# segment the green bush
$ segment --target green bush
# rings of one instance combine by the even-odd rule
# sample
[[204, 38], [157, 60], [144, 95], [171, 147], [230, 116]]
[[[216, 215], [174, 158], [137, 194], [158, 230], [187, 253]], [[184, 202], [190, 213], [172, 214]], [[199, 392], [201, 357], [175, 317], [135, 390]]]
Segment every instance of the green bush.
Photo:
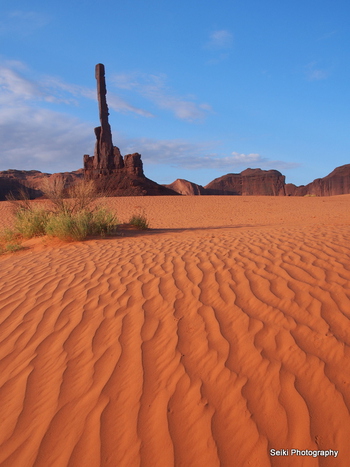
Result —
[[149, 225], [146, 216], [143, 214], [136, 214], [138, 215], [133, 215], [130, 219], [129, 223], [134, 226], [141, 230], [147, 230]]
[[9, 199], [13, 205], [15, 220], [13, 229], [7, 229], [0, 235], [1, 251], [15, 251], [21, 239], [25, 239], [43, 235], [53, 236], [65, 241], [82, 241], [89, 235], [99, 235], [103, 236], [111, 233], [116, 229], [117, 220], [113, 213], [101, 206], [97, 206], [94, 202], [97, 196], [94, 182], [79, 181], [66, 190], [62, 179], [54, 179], [50, 185], [48, 184], [44, 191], [51, 202], [51, 209], [45, 208], [29, 201], [24, 192], [19, 200]]
[[115, 227], [116, 222], [116, 218], [111, 212], [104, 208], [100, 207], [92, 211], [85, 210], [74, 213], [69, 213], [65, 212], [55, 213], [51, 215], [46, 226], [46, 233], [50, 236], [54, 236], [65, 241], [80, 241], [85, 239], [89, 235], [99, 235], [103, 236], [112, 232]]
[[71, 214], [64, 212], [62, 212], [51, 215], [46, 226], [46, 232], [49, 236], [53, 236], [65, 241], [80, 241], [85, 239], [89, 233], [92, 213], [87, 211], [83, 211], [75, 214]]
[[19, 250], [23, 248], [21, 245], [21, 237], [12, 229], [4, 229], [0, 234], [0, 255], [9, 252], [14, 252]]
[[99, 207], [92, 212], [92, 218], [90, 222], [90, 233], [94, 235], [98, 234], [99, 235], [104, 236], [112, 233], [115, 229], [118, 222], [114, 214], [107, 209], [103, 207]]
[[15, 214], [15, 219], [14, 232], [24, 238], [32, 238], [32, 237], [45, 235], [46, 224], [47, 224], [49, 217], [49, 212], [43, 208], [33, 205], [28, 208], [20, 208]]
[[20, 235], [17, 233], [16, 233], [14, 229], [4, 228], [0, 233], [0, 242], [3, 243], [9, 243], [14, 242], [12, 241], [18, 242]]
[[3, 252], [8, 252], [10, 253], [18, 251], [24, 249], [24, 247], [19, 243], [7, 243], [3, 249], [2, 247]]

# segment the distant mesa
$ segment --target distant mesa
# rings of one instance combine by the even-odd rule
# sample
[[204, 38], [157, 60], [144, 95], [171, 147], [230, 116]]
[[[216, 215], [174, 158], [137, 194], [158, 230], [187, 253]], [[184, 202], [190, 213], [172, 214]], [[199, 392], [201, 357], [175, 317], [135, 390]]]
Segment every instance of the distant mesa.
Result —
[[45, 173], [35, 170], [26, 171], [13, 169], [0, 172], [0, 200], [4, 200], [11, 193], [16, 197], [24, 187], [31, 198], [43, 197], [42, 187], [44, 179], [62, 179], [66, 187], [80, 179], [93, 180], [99, 190], [112, 196], [177, 195], [230, 195], [243, 196], [256, 195], [279, 196], [328, 196], [350, 193], [350, 163], [334, 169], [327, 177], [317, 179], [305, 186], [299, 186], [285, 183], [285, 176], [276, 170], [263, 170], [259, 168], [249, 168], [239, 173], [230, 173], [217, 178], [204, 187], [183, 179], [178, 179], [167, 185], [161, 185], [147, 178], [144, 174], [142, 161], [139, 153], [128, 154], [123, 157], [120, 152], [119, 148], [113, 145], [111, 128], [108, 119], [109, 114], [106, 96], [105, 69], [103, 64], [97, 64], [95, 68], [95, 75], [97, 82], [97, 93], [99, 110], [100, 126], [95, 128], [96, 141], [93, 156], [83, 155], [84, 168], [76, 171], [52, 174]]
[[183, 179], [178, 179], [172, 183], [165, 186], [183, 195], [226, 195], [247, 196], [251, 195], [262, 196], [327, 196], [345, 194], [350, 194], [350, 163], [337, 168], [324, 178], [317, 179], [305, 186], [297, 186], [293, 184], [285, 184], [285, 176], [276, 170], [247, 169], [239, 173], [231, 173], [215, 179], [204, 187]]
[[284, 196], [285, 194], [285, 177], [278, 170], [270, 170], [266, 171], [259, 169], [247, 169], [238, 174], [228, 174], [214, 180], [207, 185], [205, 187], [206, 194], [225, 195], [238, 195], [242, 196], [253, 195]]
[[307, 185], [303, 186], [296, 186], [293, 184], [286, 184], [286, 195], [291, 196], [303, 196], [307, 195], [318, 196], [328, 196], [346, 194], [350, 193], [350, 163], [336, 168], [329, 174], [325, 177], [316, 179]]

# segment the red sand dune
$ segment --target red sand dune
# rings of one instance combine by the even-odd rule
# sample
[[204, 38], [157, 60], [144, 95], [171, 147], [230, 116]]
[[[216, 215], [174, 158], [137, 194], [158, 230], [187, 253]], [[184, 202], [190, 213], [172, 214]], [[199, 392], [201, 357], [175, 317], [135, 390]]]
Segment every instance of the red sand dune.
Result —
[[[0, 287], [0, 465], [13, 467], [182, 466], [348, 466], [350, 461], [350, 194], [328, 198], [211, 197], [121, 198], [107, 200], [124, 223], [133, 212], [146, 212], [153, 230], [146, 232], [126, 232], [124, 236], [68, 244], [32, 241], [26, 251], [0, 257], [1, 282]], [[339, 450], [338, 458], [290, 455], [292, 450]], [[11, 223], [7, 202], [0, 204], [2, 224]], [[270, 449], [289, 449], [289, 456], [270, 456]]]

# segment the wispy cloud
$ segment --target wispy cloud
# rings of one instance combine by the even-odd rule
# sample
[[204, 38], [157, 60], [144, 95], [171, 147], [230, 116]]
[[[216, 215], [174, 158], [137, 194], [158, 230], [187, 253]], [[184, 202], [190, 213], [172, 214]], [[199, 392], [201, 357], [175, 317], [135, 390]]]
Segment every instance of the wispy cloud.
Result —
[[[56, 99], [66, 103], [72, 103], [77, 102], [71, 99], [65, 99], [64, 96], [72, 96], [76, 98], [83, 97], [93, 100], [97, 98], [96, 90], [88, 87], [67, 83], [57, 78], [48, 77], [44, 82], [45, 85], [48, 89], [55, 90], [55, 97], [51, 96], [52, 99]], [[119, 96], [109, 91], [108, 92], [108, 103], [109, 107], [117, 112], [128, 113], [134, 113], [146, 117], [153, 117], [152, 113], [138, 107], [134, 106]], [[60, 98], [58, 97], [61, 92], [65, 93]]]
[[36, 169], [50, 173], [54, 172], [76, 170], [82, 166], [82, 154], [90, 151], [94, 143], [90, 126], [64, 114], [45, 109], [31, 107], [26, 105], [0, 110], [0, 139], [2, 143], [0, 170], [12, 168], [27, 170]]
[[227, 30], [223, 29], [221, 30], [216, 30], [214, 31], [210, 34], [208, 42], [206, 44], [206, 48], [210, 49], [211, 50], [217, 50], [228, 49], [232, 47], [233, 41], [233, 36], [231, 32]]
[[214, 149], [216, 143], [212, 142], [192, 143], [186, 140], [178, 139], [166, 140], [162, 140], [146, 138], [136, 138], [136, 139], [125, 141], [125, 152], [140, 152], [147, 163], [157, 165], [161, 164], [173, 167], [190, 168], [200, 168], [203, 163], [203, 157]]
[[43, 94], [39, 87], [35, 82], [25, 78], [16, 70], [14, 66], [10, 67], [6, 66], [0, 66], [0, 99], [2, 103], [7, 102], [8, 104], [16, 102], [18, 99], [23, 100], [28, 100], [42, 98]]
[[[54, 104], [79, 105], [79, 99], [84, 98], [97, 100], [96, 89], [65, 82], [59, 78], [51, 76], [40, 77], [35, 79], [30, 78], [31, 73], [22, 62], [8, 61], [0, 66], [0, 102], [4, 105], [15, 106], [22, 101], [41, 101]], [[117, 95], [109, 92], [108, 95], [108, 103], [110, 107], [117, 112], [128, 113], [132, 113], [146, 117], [153, 117], [152, 113], [146, 110], [133, 105], [128, 102]]]
[[274, 160], [264, 157], [257, 153], [244, 154], [242, 153], [232, 152], [229, 157], [224, 158], [226, 163], [233, 166], [238, 167], [260, 168], [267, 169], [288, 170], [300, 166], [300, 163], [291, 162], [287, 162], [280, 160]]
[[334, 30], [330, 31], [324, 34], [317, 39], [319, 40], [326, 40], [338, 34], [338, 30]]
[[304, 67], [304, 72], [307, 80], [310, 81], [317, 81], [327, 79], [329, 75], [329, 72], [324, 69], [320, 68], [317, 62], [313, 61], [309, 63]]
[[160, 164], [169, 165], [173, 167], [190, 170], [205, 170], [210, 169], [223, 172], [222, 174], [234, 171], [240, 171], [249, 167], [254, 168], [285, 170], [291, 169], [299, 166], [299, 164], [277, 160], [272, 160], [255, 153], [243, 154], [233, 152], [228, 156], [219, 155], [215, 151], [221, 144], [217, 141], [208, 141], [201, 143], [192, 143], [188, 141], [176, 139], [172, 140], [163, 140], [141, 139], [142, 138], [126, 142], [125, 148], [126, 152], [141, 152], [145, 161], [149, 164], [159, 165]]
[[124, 74], [116, 74], [112, 77], [112, 81], [117, 88], [130, 92], [134, 92], [155, 104], [158, 108], [168, 110], [174, 114], [178, 119], [189, 121], [202, 120], [211, 110], [210, 104], [204, 103], [197, 103], [195, 96], [178, 96], [167, 84], [167, 78], [165, 74], [156, 74], [134, 73]]
[[204, 48], [210, 52], [212, 56], [207, 63], [210, 65], [215, 65], [229, 58], [230, 54], [230, 50], [233, 45], [233, 35], [230, 31], [225, 29], [216, 30], [211, 33], [207, 42], [205, 43]]
[[7, 34], [25, 36], [32, 35], [36, 30], [40, 29], [50, 23], [51, 20], [49, 16], [40, 12], [34, 11], [16, 10], [12, 10], [2, 14], [0, 21], [0, 35], [9, 35]]

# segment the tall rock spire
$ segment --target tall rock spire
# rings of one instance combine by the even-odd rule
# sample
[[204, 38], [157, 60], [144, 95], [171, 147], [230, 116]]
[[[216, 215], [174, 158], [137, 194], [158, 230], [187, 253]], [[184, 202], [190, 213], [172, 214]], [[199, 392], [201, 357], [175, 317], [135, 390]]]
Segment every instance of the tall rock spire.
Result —
[[105, 78], [105, 68], [103, 64], [97, 64], [95, 68], [95, 75], [97, 82], [97, 94], [99, 110], [100, 126], [94, 129], [96, 138], [96, 142], [93, 156], [84, 155], [84, 175], [87, 180], [91, 179], [98, 180], [107, 176], [142, 177], [144, 178], [143, 167], [140, 154], [136, 153], [127, 155], [123, 158], [118, 147], [113, 146], [111, 128], [108, 119], [109, 114], [106, 96], [107, 92]]
[[105, 69], [103, 64], [97, 64], [95, 68], [95, 75], [97, 82], [97, 93], [99, 108], [99, 114], [101, 126], [96, 128], [95, 127], [96, 143], [94, 156], [94, 169], [99, 169], [101, 174], [106, 173], [114, 168], [114, 158], [112, 138], [111, 128], [108, 121], [108, 117], [109, 113], [106, 98], [107, 93], [105, 79]]

